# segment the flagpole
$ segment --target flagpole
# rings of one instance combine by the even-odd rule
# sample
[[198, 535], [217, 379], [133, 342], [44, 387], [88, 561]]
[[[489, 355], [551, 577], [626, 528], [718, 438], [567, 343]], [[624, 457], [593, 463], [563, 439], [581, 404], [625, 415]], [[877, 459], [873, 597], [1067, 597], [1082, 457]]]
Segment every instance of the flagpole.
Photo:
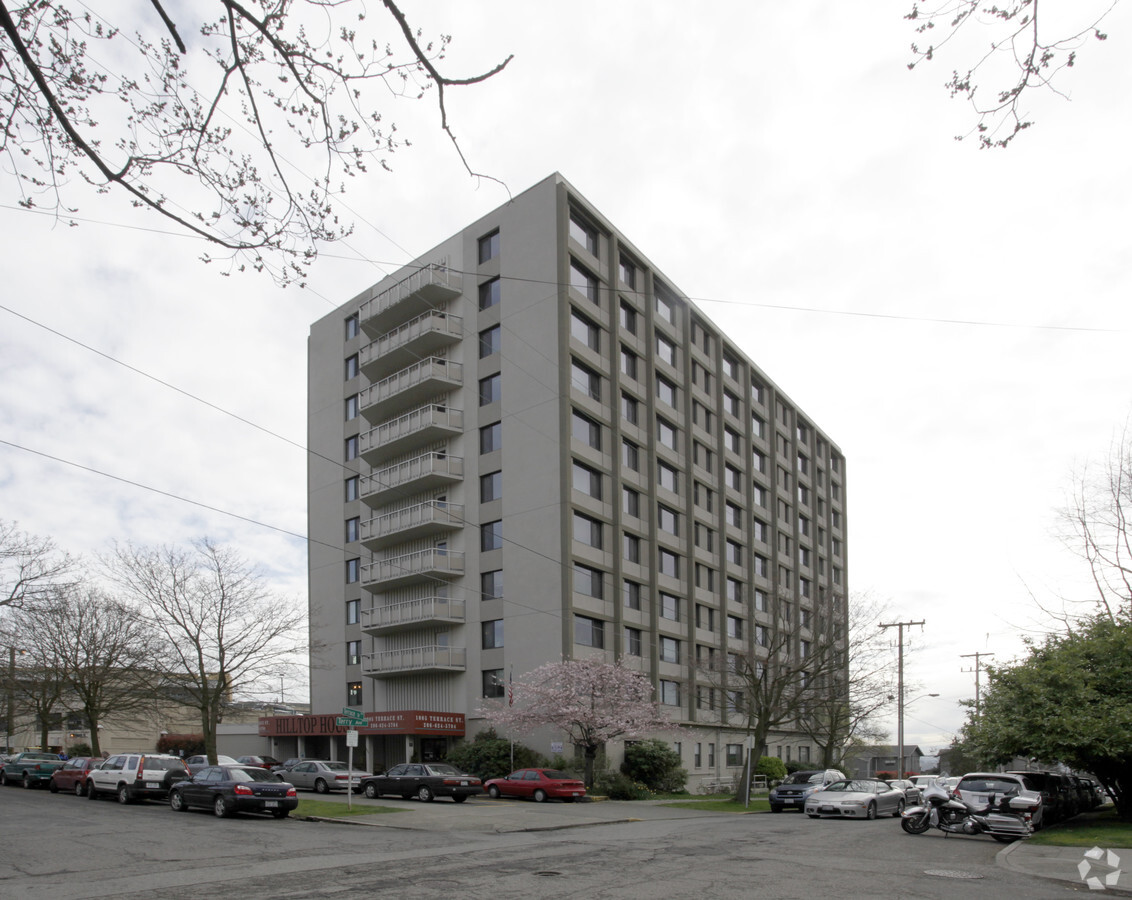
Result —
[[[509, 672], [508, 695], [508, 703], [509, 707], [513, 706], [514, 695], [513, 692], [513, 663]], [[514, 762], [514, 739], [513, 734], [510, 737], [510, 768], [512, 772], [515, 769]]]

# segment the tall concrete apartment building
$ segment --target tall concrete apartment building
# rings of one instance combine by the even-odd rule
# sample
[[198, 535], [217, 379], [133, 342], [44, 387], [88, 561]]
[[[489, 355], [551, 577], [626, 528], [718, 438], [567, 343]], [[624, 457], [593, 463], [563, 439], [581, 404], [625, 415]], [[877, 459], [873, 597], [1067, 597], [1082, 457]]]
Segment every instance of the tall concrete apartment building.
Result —
[[[267, 726], [281, 750], [345, 757], [345, 741], [333, 719], [343, 707], [366, 713], [359, 752], [369, 767], [443, 756], [450, 743], [486, 727], [477, 710], [485, 698], [505, 696], [507, 682], [549, 661], [593, 655], [620, 660], [647, 675], [672, 718], [689, 727], [678, 744], [693, 784], [735, 774], [745, 734], [743, 718], [728, 711], [727, 687], [703, 662], [736, 651], [758, 656], [771, 596], [794, 601], [794, 651], [804, 653], [818, 615], [844, 623], [846, 584], [845, 462], [837, 446], [697, 307], [560, 175], [552, 175], [312, 325], [309, 343], [309, 505], [312, 710], [323, 715]], [[767, 751], [805, 762], [813, 750], [802, 733], [772, 733]], [[554, 735], [528, 742], [549, 756]]]

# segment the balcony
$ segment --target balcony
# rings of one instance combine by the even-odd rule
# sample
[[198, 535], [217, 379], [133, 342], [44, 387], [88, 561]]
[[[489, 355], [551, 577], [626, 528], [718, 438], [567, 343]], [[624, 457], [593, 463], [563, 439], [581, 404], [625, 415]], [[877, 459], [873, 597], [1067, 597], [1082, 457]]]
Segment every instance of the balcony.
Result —
[[434, 626], [461, 625], [466, 621], [464, 600], [445, 597], [426, 597], [362, 611], [360, 624], [363, 632], [374, 635], [389, 634], [429, 625]]
[[462, 277], [460, 273], [451, 270], [442, 262], [422, 267], [407, 277], [363, 303], [358, 311], [361, 328], [376, 339], [392, 328], [434, 308], [458, 296], [462, 290]]
[[451, 504], [438, 500], [433, 500], [370, 519], [361, 523], [360, 540], [368, 549], [375, 550], [398, 543], [458, 529], [464, 525], [464, 506]]
[[430, 404], [411, 411], [401, 416], [383, 422], [373, 429], [360, 435], [360, 453], [371, 466], [381, 466], [389, 456], [397, 455], [428, 444], [462, 434], [463, 430], [463, 411], [436, 404]]
[[370, 381], [375, 381], [419, 359], [431, 356], [463, 339], [463, 318], [434, 310], [417, 317], [382, 335], [375, 341], [362, 348], [359, 354], [360, 369]]
[[431, 357], [413, 364], [365, 389], [359, 395], [360, 412], [370, 421], [375, 423], [396, 410], [421, 403], [440, 394], [461, 387], [463, 379], [463, 365], [441, 358]]
[[361, 577], [362, 585], [373, 592], [421, 581], [460, 577], [464, 572], [464, 553], [456, 553], [440, 548], [431, 548], [367, 564], [362, 567]]
[[434, 645], [400, 650], [392, 650], [362, 655], [362, 673], [372, 677], [393, 677], [424, 672], [463, 672], [466, 668], [466, 649]]
[[462, 458], [434, 452], [429, 452], [382, 469], [361, 477], [360, 496], [371, 508], [376, 508], [398, 497], [455, 484], [462, 480], [464, 467]]

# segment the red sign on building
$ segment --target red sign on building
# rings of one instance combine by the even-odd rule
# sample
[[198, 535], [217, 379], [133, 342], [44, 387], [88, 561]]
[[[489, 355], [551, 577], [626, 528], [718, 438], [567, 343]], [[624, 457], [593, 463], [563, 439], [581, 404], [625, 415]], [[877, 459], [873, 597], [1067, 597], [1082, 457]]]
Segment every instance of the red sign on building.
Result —
[[[451, 736], [462, 737], [465, 733], [465, 718], [464, 714], [424, 711], [366, 712], [367, 725], [356, 727], [360, 734], [366, 735], [389, 734], [406, 734], [426, 736]], [[259, 734], [266, 737], [321, 736], [344, 734], [348, 728], [335, 724], [339, 716], [335, 714], [263, 717], [259, 719]]]

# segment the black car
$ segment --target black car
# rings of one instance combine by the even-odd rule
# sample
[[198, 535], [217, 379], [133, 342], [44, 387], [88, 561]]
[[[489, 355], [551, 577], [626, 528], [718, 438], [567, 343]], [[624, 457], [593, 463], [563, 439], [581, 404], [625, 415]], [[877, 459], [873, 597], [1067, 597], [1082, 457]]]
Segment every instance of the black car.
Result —
[[267, 770], [254, 766], [215, 766], [203, 768], [190, 778], [174, 785], [169, 794], [170, 807], [175, 811], [187, 811], [193, 806], [212, 809], [216, 816], [225, 817], [235, 812], [250, 812], [267, 813], [282, 819], [298, 806], [297, 791], [293, 785], [278, 780]]
[[482, 783], [478, 777], [462, 773], [447, 763], [411, 764], [396, 765], [383, 775], [374, 775], [362, 779], [360, 785], [366, 796], [372, 799], [385, 794], [401, 796], [406, 800], [414, 797], [427, 802], [439, 796], [451, 797], [457, 803], [463, 802], [470, 796], [482, 793]]

